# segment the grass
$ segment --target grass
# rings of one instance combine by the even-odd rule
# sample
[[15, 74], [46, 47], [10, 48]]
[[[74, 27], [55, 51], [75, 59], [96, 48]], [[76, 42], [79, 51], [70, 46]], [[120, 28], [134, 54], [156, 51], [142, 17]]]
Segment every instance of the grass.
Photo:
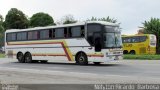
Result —
[[0, 58], [4, 58], [5, 56], [5, 54], [1, 54], [0, 52]]
[[140, 60], [160, 60], [160, 55], [124, 55], [124, 59], [137, 60], [135, 59]]

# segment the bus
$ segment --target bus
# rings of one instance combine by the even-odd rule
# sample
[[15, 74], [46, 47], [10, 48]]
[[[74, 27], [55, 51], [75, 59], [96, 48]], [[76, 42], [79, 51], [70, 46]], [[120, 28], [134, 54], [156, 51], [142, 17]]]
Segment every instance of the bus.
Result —
[[141, 34], [137, 35], [132, 35], [122, 36], [123, 48], [123, 53], [126, 54], [138, 54], [136, 55], [143, 54], [156, 54], [156, 36], [152, 34]]
[[19, 63], [30, 63], [37, 60], [37, 61], [46, 62], [49, 60], [54, 61], [63, 62], [74, 62], [81, 65], [85, 65], [89, 63], [90, 62], [96, 64], [104, 63], [110, 61], [119, 60], [123, 59], [122, 41], [121, 37], [121, 33], [118, 24], [100, 21], [90, 21], [86, 22], [81, 22], [73, 24], [59, 25], [55, 26], [39, 27], [24, 29], [14, 29], [6, 30], [5, 35], [5, 53], [6, 57], [18, 59]]

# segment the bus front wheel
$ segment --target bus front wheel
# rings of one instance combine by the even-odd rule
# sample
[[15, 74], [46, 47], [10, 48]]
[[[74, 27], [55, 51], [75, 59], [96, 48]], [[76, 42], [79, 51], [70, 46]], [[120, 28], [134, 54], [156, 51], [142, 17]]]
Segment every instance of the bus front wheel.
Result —
[[87, 65], [88, 64], [88, 60], [87, 55], [81, 52], [81, 53], [78, 54], [76, 58], [76, 62], [81, 65]]
[[25, 59], [26, 64], [27, 63], [31, 63], [32, 61], [32, 55], [30, 53], [26, 53], [24, 57]]
[[25, 62], [23, 53], [21, 52], [20, 52], [17, 54], [17, 58], [20, 63], [24, 63]]

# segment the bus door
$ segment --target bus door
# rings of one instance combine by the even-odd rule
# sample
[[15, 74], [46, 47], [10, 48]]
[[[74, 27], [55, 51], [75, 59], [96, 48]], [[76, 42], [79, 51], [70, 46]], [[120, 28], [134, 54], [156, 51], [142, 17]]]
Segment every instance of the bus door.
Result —
[[94, 33], [93, 36], [94, 45], [95, 49], [95, 52], [101, 52], [102, 46], [102, 37], [101, 33]]

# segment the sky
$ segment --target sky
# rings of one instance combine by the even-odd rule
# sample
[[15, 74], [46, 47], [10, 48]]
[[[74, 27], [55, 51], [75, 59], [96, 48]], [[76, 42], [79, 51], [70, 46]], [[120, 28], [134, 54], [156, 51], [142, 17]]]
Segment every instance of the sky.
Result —
[[50, 14], [53, 18], [55, 22], [59, 20], [64, 16], [70, 14], [74, 16], [74, 18], [80, 21], [83, 21], [93, 16], [98, 18], [110, 16], [112, 18], [117, 19], [118, 22], [121, 23], [120, 25], [122, 32], [122, 34], [136, 34], [139, 27], [143, 26], [142, 22], [143, 23], [145, 20], [149, 21], [151, 17], [160, 18], [160, 0], [0, 0], [0, 13], [5, 19], [5, 16], [10, 9], [12, 8], [16, 8], [22, 11], [29, 17], [30, 17], [34, 14], [40, 12], [44, 12]]

